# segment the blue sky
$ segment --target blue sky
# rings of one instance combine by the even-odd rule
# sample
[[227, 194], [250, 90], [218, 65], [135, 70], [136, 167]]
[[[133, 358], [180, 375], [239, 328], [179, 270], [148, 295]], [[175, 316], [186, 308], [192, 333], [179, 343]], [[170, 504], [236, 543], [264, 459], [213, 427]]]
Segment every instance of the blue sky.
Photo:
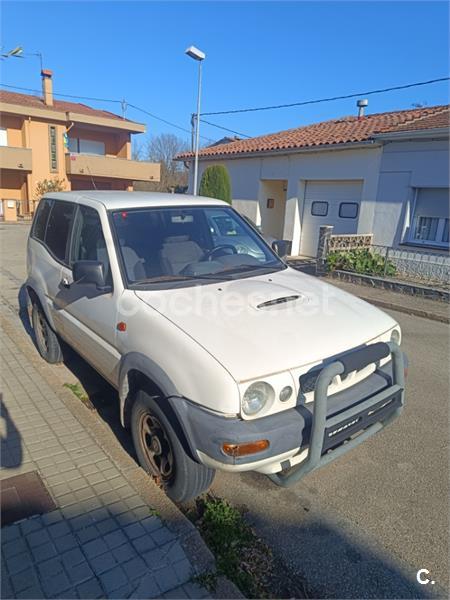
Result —
[[[196, 64], [183, 54], [186, 47], [194, 43], [208, 54], [204, 67], [203, 111], [213, 111], [292, 102], [356, 92], [446, 76], [449, 68], [448, 5], [444, 2], [242, 2], [24, 2], [2, 2], [2, 45], [5, 50], [21, 44], [26, 52], [41, 51], [44, 56], [44, 67], [54, 70], [54, 92], [108, 98], [122, 98], [189, 129], [190, 114], [195, 110], [196, 86]], [[312, 106], [238, 115], [207, 117], [212, 121], [248, 135], [258, 135], [356, 112], [354, 99]], [[448, 102], [448, 83], [439, 83], [429, 86], [370, 97], [369, 113], [408, 108], [415, 102], [425, 102], [430, 105]], [[1, 82], [40, 90], [39, 63], [36, 57], [11, 60], [1, 62]], [[127, 117], [147, 123], [149, 133], [172, 132], [188, 136], [129, 108]], [[214, 140], [224, 133], [205, 124], [201, 132]], [[85, 102], [114, 111], [121, 111], [116, 104]]]

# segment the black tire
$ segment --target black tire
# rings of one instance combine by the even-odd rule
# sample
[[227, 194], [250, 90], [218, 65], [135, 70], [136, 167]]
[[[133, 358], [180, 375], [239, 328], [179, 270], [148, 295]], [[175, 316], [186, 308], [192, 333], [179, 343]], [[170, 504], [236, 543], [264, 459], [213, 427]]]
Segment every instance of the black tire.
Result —
[[63, 360], [63, 356], [60, 344], [57, 336], [50, 326], [44, 312], [38, 303], [34, 302], [32, 306], [32, 321], [36, 346], [41, 356], [49, 363], [54, 364], [59, 363]]
[[185, 451], [172, 425], [154, 398], [143, 391], [139, 391], [132, 408], [131, 419], [131, 429], [135, 450], [140, 464], [145, 471], [158, 479], [171, 499], [177, 502], [186, 502], [198, 496], [207, 490], [212, 484], [216, 471], [194, 461]]

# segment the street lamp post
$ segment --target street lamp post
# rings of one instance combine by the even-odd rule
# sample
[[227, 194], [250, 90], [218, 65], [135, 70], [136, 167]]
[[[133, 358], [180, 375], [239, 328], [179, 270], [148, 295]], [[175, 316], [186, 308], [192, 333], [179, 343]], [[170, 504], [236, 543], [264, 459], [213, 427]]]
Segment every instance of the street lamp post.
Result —
[[198, 72], [198, 82], [197, 105], [196, 125], [195, 134], [194, 163], [194, 173], [193, 194], [197, 196], [198, 190], [198, 158], [200, 134], [200, 116], [201, 96], [202, 74], [202, 63], [206, 56], [205, 53], [194, 46], [191, 46], [184, 52], [189, 56], [198, 62], [199, 67]]

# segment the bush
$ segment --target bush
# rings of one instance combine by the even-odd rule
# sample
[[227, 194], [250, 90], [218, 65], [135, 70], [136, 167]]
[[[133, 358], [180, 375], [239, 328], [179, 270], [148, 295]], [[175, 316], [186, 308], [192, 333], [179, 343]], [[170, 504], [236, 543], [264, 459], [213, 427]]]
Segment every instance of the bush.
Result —
[[36, 186], [35, 191], [34, 197], [35, 201], [39, 201], [44, 194], [51, 192], [57, 192], [65, 190], [66, 183], [64, 179], [59, 179], [55, 177], [54, 179], [45, 179], [38, 182]]
[[199, 195], [223, 200], [230, 204], [231, 204], [231, 184], [228, 172], [225, 166], [221, 165], [215, 165], [213, 166], [207, 167], [203, 174], [200, 185], [199, 191]]
[[393, 276], [396, 272], [396, 266], [391, 262], [386, 260], [384, 256], [373, 252], [367, 248], [362, 248], [345, 251], [334, 251], [329, 253], [327, 257], [327, 269], [330, 271], [339, 270], [350, 271], [363, 274], [384, 276], [382, 275]]

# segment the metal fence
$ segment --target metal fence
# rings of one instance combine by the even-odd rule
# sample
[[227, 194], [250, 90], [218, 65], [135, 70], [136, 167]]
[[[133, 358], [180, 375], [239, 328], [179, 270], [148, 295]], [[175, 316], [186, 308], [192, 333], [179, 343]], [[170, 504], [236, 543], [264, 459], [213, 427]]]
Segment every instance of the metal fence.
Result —
[[437, 249], [423, 249], [404, 247], [396, 248], [373, 244], [373, 234], [333, 234], [333, 226], [320, 226], [316, 265], [316, 274], [322, 275], [331, 270], [344, 271], [384, 278], [396, 281], [423, 285], [446, 291], [450, 289], [450, 253]]
[[377, 245], [371, 245], [368, 249], [374, 254], [382, 257], [384, 264], [382, 275], [408, 281], [416, 282], [420, 284], [442, 287], [450, 289], [450, 255], [447, 253], [434, 252], [433, 250], [426, 251], [411, 249], [401, 249]]

